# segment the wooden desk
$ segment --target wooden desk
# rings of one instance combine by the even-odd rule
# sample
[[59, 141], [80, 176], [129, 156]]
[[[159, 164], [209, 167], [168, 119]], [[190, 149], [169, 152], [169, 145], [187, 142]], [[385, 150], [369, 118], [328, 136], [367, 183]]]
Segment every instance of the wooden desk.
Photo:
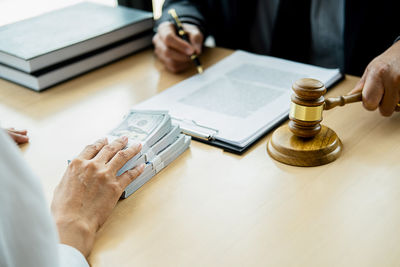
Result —
[[[93, 266], [334, 266], [400, 266], [400, 260], [400, 147], [400, 118], [398, 114], [390, 118], [382, 118], [378, 112], [367, 112], [358, 103], [324, 113], [324, 123], [335, 130], [345, 145], [343, 154], [337, 161], [321, 167], [305, 168], [286, 166], [272, 160], [267, 154], [265, 148], [269, 135], [262, 139], [242, 157], [193, 141], [190, 149], [128, 199], [120, 201], [113, 213], [100, 232], [89, 260]], [[131, 106], [146, 99], [194, 73], [194, 70], [178, 75], [168, 74], [154, 58], [150, 49], [41, 93], [36, 93], [0, 79], [0, 117], [3, 124], [29, 128], [31, 143], [22, 147], [25, 158], [42, 180], [47, 198], [51, 199], [53, 190], [65, 170], [66, 161], [78, 153], [85, 145], [103, 135], [118, 123]], [[213, 49], [207, 51], [201, 60], [208, 66], [230, 54], [229, 50]], [[344, 94], [356, 84], [358, 78], [348, 77], [328, 93], [331, 95]]]

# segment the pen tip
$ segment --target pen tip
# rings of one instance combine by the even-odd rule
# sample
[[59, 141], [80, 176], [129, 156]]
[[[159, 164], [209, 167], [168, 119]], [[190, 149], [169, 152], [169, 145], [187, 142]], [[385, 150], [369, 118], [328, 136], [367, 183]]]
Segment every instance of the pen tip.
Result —
[[198, 73], [201, 73], [199, 74], [203, 73], [203, 69], [202, 66], [198, 66], [197, 69]]

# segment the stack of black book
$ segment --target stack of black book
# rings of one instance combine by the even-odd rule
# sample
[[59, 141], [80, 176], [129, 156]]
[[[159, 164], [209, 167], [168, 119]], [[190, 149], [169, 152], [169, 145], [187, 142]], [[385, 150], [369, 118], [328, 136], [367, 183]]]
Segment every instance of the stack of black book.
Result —
[[150, 46], [153, 33], [153, 14], [149, 12], [123, 7], [113, 7], [87, 2], [78, 4], [15, 23], [0, 27], [0, 78], [12, 81], [37, 91], [45, 89], [61, 82], [109, 63], [147, 47]]

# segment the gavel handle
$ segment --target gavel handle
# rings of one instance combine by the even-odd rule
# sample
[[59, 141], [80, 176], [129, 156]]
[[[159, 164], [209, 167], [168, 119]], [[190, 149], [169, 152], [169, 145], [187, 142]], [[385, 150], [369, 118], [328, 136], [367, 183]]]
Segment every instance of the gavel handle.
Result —
[[[361, 92], [351, 95], [342, 96], [330, 98], [326, 99], [325, 102], [324, 106], [324, 110], [329, 110], [338, 106], [343, 106], [350, 103], [358, 102], [362, 101], [362, 92]], [[396, 107], [395, 111], [400, 111], [400, 103], [398, 103]]]

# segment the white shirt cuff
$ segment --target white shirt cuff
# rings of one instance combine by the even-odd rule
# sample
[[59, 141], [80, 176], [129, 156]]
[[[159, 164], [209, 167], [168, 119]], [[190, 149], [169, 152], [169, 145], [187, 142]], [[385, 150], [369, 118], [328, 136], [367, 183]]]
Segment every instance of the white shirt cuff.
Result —
[[75, 248], [71, 246], [63, 244], [59, 244], [59, 262], [60, 262], [59, 266], [62, 267], [89, 267], [89, 265], [85, 258], [81, 252]]

